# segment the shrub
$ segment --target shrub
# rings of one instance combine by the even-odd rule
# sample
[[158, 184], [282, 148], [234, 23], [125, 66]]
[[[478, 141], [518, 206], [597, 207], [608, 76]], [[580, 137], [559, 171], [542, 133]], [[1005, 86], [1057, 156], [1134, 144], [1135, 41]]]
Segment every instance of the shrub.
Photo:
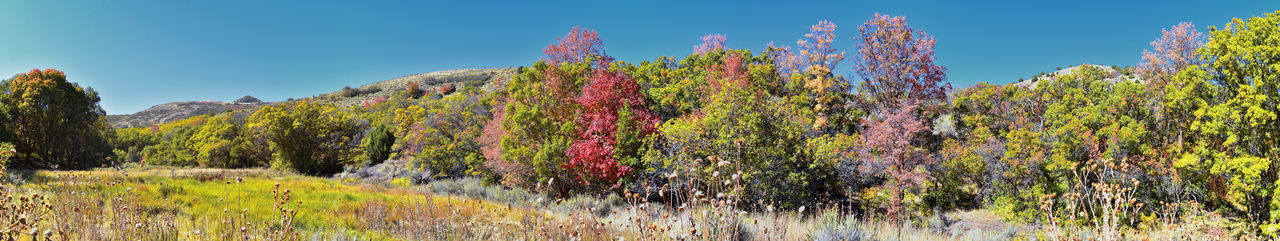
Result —
[[453, 93], [455, 90], [455, 86], [454, 88], [453, 84], [445, 84], [445, 85], [439, 88], [439, 93], [443, 95], [447, 95]]
[[422, 97], [425, 93], [425, 92], [416, 81], [407, 84], [406, 89], [407, 93], [409, 94], [410, 98], [416, 99]]
[[367, 161], [366, 165], [374, 165], [380, 163], [388, 158], [391, 153], [391, 147], [395, 140], [395, 136], [386, 125], [378, 125], [368, 133], [364, 141], [363, 145]]
[[809, 230], [808, 239], [816, 241], [851, 241], [874, 240], [871, 234], [866, 231], [857, 217], [850, 215], [842, 215], [839, 211], [833, 210], [826, 210], [819, 215], [814, 226]]
[[369, 100], [364, 100], [361, 107], [364, 108], [369, 108], [374, 106], [375, 105], [385, 103], [389, 101], [389, 98], [386, 96], [378, 96], [374, 98]]
[[348, 86], [345, 86], [340, 93], [341, 96], [346, 97], [354, 97], [360, 94], [359, 91]]
[[0, 142], [0, 167], [6, 166], [10, 160], [16, 153], [14, 147], [11, 143], [5, 142]]
[[535, 203], [538, 199], [547, 199], [543, 195], [516, 188], [507, 188], [495, 185], [485, 185], [481, 179], [472, 177], [467, 177], [463, 178], [448, 179], [431, 182], [426, 185], [425, 189], [437, 194], [448, 195], [454, 195], [478, 199], [495, 201], [501, 203], [512, 205], [526, 205]]
[[196, 161], [200, 166], [224, 168], [240, 168], [260, 166], [266, 162], [270, 154], [260, 146], [265, 143], [257, 142], [255, 136], [244, 130], [244, 125], [242, 117], [226, 114], [209, 117], [197, 127], [186, 142], [187, 148], [195, 152], [196, 156]]

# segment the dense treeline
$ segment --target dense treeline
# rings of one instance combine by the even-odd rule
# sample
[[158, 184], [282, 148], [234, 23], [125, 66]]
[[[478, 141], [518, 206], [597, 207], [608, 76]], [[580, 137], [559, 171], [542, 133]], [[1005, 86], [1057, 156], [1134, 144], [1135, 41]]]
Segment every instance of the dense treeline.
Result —
[[[935, 63], [933, 36], [909, 26], [904, 18], [877, 14], [858, 27], [851, 56], [832, 45], [837, 24], [822, 20], [792, 46], [768, 46], [761, 52], [727, 48], [725, 35], [707, 35], [691, 55], [631, 63], [609, 57], [596, 31], [576, 28], [544, 50], [546, 56], [490, 91], [468, 83], [427, 90], [414, 81], [397, 94], [367, 101], [361, 106], [342, 108], [312, 100], [292, 101], [263, 108], [196, 117], [151, 127], [106, 131], [94, 92], [68, 83], [59, 71], [35, 71], [4, 81], [2, 139], [13, 143], [20, 155], [9, 166], [87, 168], [107, 160], [158, 165], [225, 167], [268, 166], [322, 176], [395, 159], [442, 179], [469, 176], [558, 195], [677, 191], [700, 186], [736, 185], [716, 194], [736, 196], [739, 209], [762, 209], [831, 206], [870, 217], [914, 221], [944, 210], [988, 208], [1011, 220], [1052, 224], [1131, 228], [1178, 219], [1194, 211], [1207, 210], [1233, 218], [1253, 232], [1273, 235], [1280, 220], [1280, 174], [1277, 109], [1280, 93], [1280, 11], [1211, 28], [1205, 36], [1187, 22], [1165, 30], [1136, 68], [1082, 65], [1010, 85], [979, 84], [956, 90], [947, 83], [946, 68]], [[848, 79], [832, 71], [850, 67], [858, 77]], [[106, 139], [115, 149], [109, 160], [105, 151]]]

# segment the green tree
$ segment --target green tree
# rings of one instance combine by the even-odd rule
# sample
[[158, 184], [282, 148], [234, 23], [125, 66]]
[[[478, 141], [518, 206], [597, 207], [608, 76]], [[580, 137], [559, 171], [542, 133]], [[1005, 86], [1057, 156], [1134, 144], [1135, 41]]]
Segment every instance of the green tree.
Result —
[[155, 136], [157, 144], [144, 147], [142, 150], [143, 156], [141, 162], [146, 165], [198, 166], [198, 150], [191, 149], [189, 142], [195, 134], [208, 119], [210, 116], [206, 115], [202, 115], [159, 125], [146, 129]]
[[363, 144], [365, 155], [369, 165], [377, 164], [388, 159], [391, 153], [391, 148], [395, 140], [395, 136], [386, 125], [376, 125], [365, 138]]
[[569, 183], [568, 175], [557, 169], [568, 161], [566, 152], [576, 133], [577, 104], [572, 99], [580, 89], [590, 71], [590, 66], [585, 63], [567, 63], [559, 65], [551, 65], [544, 61], [539, 61], [529, 68], [524, 68], [508, 85], [508, 101], [502, 126], [505, 134], [502, 138], [503, 159], [508, 162], [529, 166], [533, 171], [531, 180], [538, 182], [546, 182], [553, 178], [560, 179], [564, 183]]
[[148, 128], [127, 128], [125, 129], [116, 129], [114, 134], [111, 139], [111, 145], [114, 149], [114, 160], [120, 162], [141, 162], [144, 158], [143, 149], [149, 146], [157, 145], [159, 142], [158, 135], [154, 133]]
[[747, 51], [732, 51], [723, 61], [708, 68], [705, 78], [708, 84], [701, 88], [703, 108], [690, 114], [667, 120], [658, 130], [665, 139], [660, 146], [650, 149], [645, 161], [664, 173], [677, 172], [681, 175], [698, 176], [702, 182], [712, 185], [725, 180], [731, 174], [738, 174], [744, 187], [736, 193], [744, 205], [773, 204], [783, 208], [794, 208], [804, 205], [813, 205], [817, 197], [833, 195], [834, 174], [830, 166], [814, 161], [812, 151], [805, 147], [811, 119], [792, 119], [789, 114], [794, 110], [807, 108], [789, 106], [782, 102], [776, 102], [767, 90], [768, 83], [776, 83], [778, 76], [768, 58], [752, 58]]
[[3, 124], [6, 133], [0, 136], [10, 138], [2, 141], [12, 141], [18, 153], [15, 159], [9, 163], [12, 167], [27, 168], [88, 168], [97, 166], [105, 160], [110, 151], [106, 138], [110, 129], [105, 122], [104, 112], [98, 104], [100, 98], [92, 88], [85, 88], [68, 81], [64, 73], [55, 69], [35, 70], [17, 75], [0, 83], [0, 103], [8, 119]]
[[245, 122], [243, 113], [228, 113], [209, 117], [192, 135], [186, 142], [188, 149], [195, 151], [198, 165], [208, 167], [231, 168], [240, 168], [260, 166], [267, 163], [270, 156], [268, 151], [262, 147], [265, 143], [252, 133], [244, 128]]
[[305, 100], [297, 102], [261, 108], [249, 118], [247, 126], [256, 134], [261, 136], [269, 143], [274, 159], [271, 164], [272, 168], [291, 170], [310, 175], [328, 175], [341, 171], [344, 165], [351, 163], [359, 153], [359, 140], [365, 128], [350, 112], [343, 111], [331, 105], [314, 103]]
[[437, 177], [483, 176], [489, 173], [484, 168], [485, 161], [481, 149], [482, 145], [478, 140], [487, 121], [491, 118], [489, 102], [479, 92], [479, 88], [470, 87], [458, 94], [445, 96], [438, 100], [427, 101], [425, 106], [412, 106], [396, 111], [395, 123], [401, 132], [397, 145], [404, 156], [413, 156], [416, 164], [421, 167], [430, 168]]
[[[1210, 27], [1209, 42], [1195, 53], [1200, 56], [1201, 65], [1185, 69], [1175, 77], [1175, 82], [1182, 82], [1182, 86], [1170, 86], [1181, 91], [1168, 94], [1193, 100], [1192, 104], [1178, 107], [1196, 107], [1191, 128], [1196, 134], [1194, 146], [1189, 148], [1175, 165], [1193, 172], [1207, 172], [1211, 175], [1204, 181], [1225, 180], [1225, 190], [1210, 190], [1210, 195], [1226, 207], [1248, 218], [1251, 223], [1265, 225], [1263, 231], [1274, 236], [1280, 213], [1280, 202], [1277, 175], [1280, 170], [1280, 150], [1277, 146], [1280, 132], [1280, 123], [1277, 119], [1277, 104], [1280, 99], [1280, 49], [1280, 11], [1245, 20], [1237, 18], [1222, 28]], [[1197, 91], [1211, 91], [1207, 99], [1197, 98]], [[1213, 85], [1207, 88], [1198, 82], [1207, 82]]]

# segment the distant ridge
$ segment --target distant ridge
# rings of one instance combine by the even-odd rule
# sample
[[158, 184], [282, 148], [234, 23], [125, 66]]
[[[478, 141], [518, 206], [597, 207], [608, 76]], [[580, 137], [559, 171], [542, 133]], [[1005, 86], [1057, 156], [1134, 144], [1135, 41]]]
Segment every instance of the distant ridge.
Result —
[[[452, 85], [456, 88], [472, 85], [491, 90], [498, 87], [515, 76], [521, 67], [447, 70], [416, 74], [372, 83], [352, 88], [301, 99], [330, 103], [343, 107], [349, 107], [380, 96], [389, 96], [398, 91], [404, 91], [409, 82], [416, 82], [429, 93], [434, 93], [443, 85]], [[262, 102], [256, 98], [246, 95], [233, 102], [213, 101], [196, 101], [174, 102], [157, 105], [133, 114], [107, 116], [108, 123], [115, 128], [126, 128], [143, 127], [170, 122], [201, 115], [213, 114], [244, 109], [254, 109], [275, 103], [269, 102]]]
[[1120, 74], [1116, 68], [1109, 66], [1086, 64], [1082, 65], [1065, 68], [1046, 74], [1033, 77], [1033, 78], [1013, 83], [1010, 85], [1034, 89], [1038, 85], [1040, 81], [1057, 79], [1055, 78], [1072, 73], [1080, 69], [1084, 66], [1090, 66], [1102, 70], [1103, 72], [1115, 74], [1115, 76], [1103, 80], [1113, 84], [1125, 81], [1131, 81], [1139, 83], [1143, 83], [1143, 80], [1140, 76], [1131, 74]]
[[367, 84], [357, 87], [351, 87], [349, 92], [343, 90], [315, 96], [309, 99], [320, 102], [329, 102], [341, 107], [347, 107], [361, 104], [365, 100], [370, 100], [382, 96], [389, 96], [397, 92], [406, 90], [408, 83], [413, 82], [418, 82], [419, 86], [429, 94], [438, 92], [438, 89], [445, 85], [451, 85], [455, 88], [460, 89], [466, 85], [474, 85], [486, 90], [491, 90], [505, 83], [515, 76], [521, 67], [509, 67], [508, 68], [466, 69], [447, 70], [416, 74]]
[[262, 102], [252, 103], [243, 103], [212, 101], [189, 101], [187, 102], [174, 102], [157, 105], [133, 114], [125, 115], [111, 115], [107, 116], [108, 123], [115, 128], [128, 128], [149, 126], [155, 124], [161, 124], [173, 121], [201, 115], [221, 113], [236, 109], [253, 108], [266, 104]]

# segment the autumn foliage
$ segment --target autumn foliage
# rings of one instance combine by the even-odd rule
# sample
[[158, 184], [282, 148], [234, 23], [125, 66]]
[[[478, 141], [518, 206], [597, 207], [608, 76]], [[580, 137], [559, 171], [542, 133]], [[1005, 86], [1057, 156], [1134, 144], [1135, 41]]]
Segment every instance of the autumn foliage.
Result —
[[702, 54], [714, 51], [717, 51], [726, 49], [725, 44], [727, 39], [724, 35], [720, 34], [708, 34], [701, 38], [702, 43], [694, 47], [694, 54]]
[[406, 90], [410, 97], [411, 98], [415, 98], [413, 99], [419, 98], [425, 94], [425, 92], [416, 81], [412, 81], [414, 82], [409, 82], [406, 86]]
[[888, 179], [885, 184], [885, 189], [890, 191], [889, 205], [886, 210], [890, 216], [897, 217], [902, 214], [904, 206], [913, 204], [905, 199], [907, 195], [922, 195], [925, 182], [930, 178], [928, 169], [934, 162], [934, 157], [925, 149], [921, 147], [920, 135], [927, 132], [929, 128], [916, 112], [917, 106], [911, 103], [902, 103], [891, 109], [880, 118], [871, 120], [864, 132], [862, 141], [864, 145], [860, 155], [864, 163], [860, 168], [863, 173], [882, 176]]
[[[1212, 212], [1242, 237], [1280, 235], [1280, 141], [1280, 80], [1280, 11], [1199, 32], [1188, 22], [1166, 29], [1144, 54], [1135, 74], [1120, 66], [1081, 65], [1007, 85], [979, 84], [952, 91], [947, 68], [939, 64], [933, 36], [908, 24], [905, 17], [876, 14], [858, 26], [850, 59], [856, 80], [839, 75], [846, 51], [836, 44], [836, 23], [824, 20], [814, 25], [792, 46], [767, 46], [763, 52], [727, 48], [723, 34], [706, 34], [689, 55], [638, 62], [616, 61], [607, 54], [597, 31], [575, 27], [544, 49], [545, 56], [494, 87], [469, 84], [443, 85], [437, 98], [421, 98], [425, 89], [417, 82], [407, 83], [403, 92], [366, 101], [359, 106], [338, 106], [319, 98], [190, 118], [144, 128], [107, 131], [95, 91], [69, 83], [59, 70], [35, 70], [4, 81], [0, 91], [0, 147], [11, 141], [17, 152], [9, 165], [34, 168], [99, 166], [104, 156], [149, 165], [232, 167], [271, 166], [313, 175], [331, 175], [388, 159], [405, 162], [419, 180], [469, 177], [539, 191], [553, 198], [587, 195], [627, 194], [629, 199], [747, 211], [828, 207], [870, 219], [893, 219], [902, 225], [929, 225], [929, 217], [945, 217], [959, 210], [981, 209], [1009, 222], [1049, 227], [1048, 236], [1073, 227], [1105, 238], [1189, 220], [1184, 214]], [[670, 197], [679, 190], [715, 190], [687, 195], [708, 203]], [[100, 153], [97, 138], [109, 138], [115, 153]], [[1159, 209], [1187, 204], [1204, 209]], [[640, 197], [641, 191], [660, 195]]]
[[1204, 35], [1196, 30], [1194, 24], [1187, 22], [1183, 22], [1161, 31], [1161, 38], [1153, 40], [1150, 44], [1153, 49], [1144, 50], [1142, 54], [1142, 62], [1138, 64], [1137, 72], [1148, 78], [1157, 86], [1163, 86], [1178, 72], [1188, 67], [1200, 64], [1200, 59], [1195, 50], [1204, 45]]
[[950, 89], [950, 85], [945, 83], [947, 69], [934, 63], [935, 58], [934, 51], [935, 39], [923, 31], [916, 30], [907, 24], [905, 17], [882, 15], [877, 13], [869, 20], [858, 27], [859, 35], [854, 39], [857, 43], [857, 57], [854, 63], [854, 70], [864, 81], [862, 86], [873, 102], [881, 106], [889, 106], [902, 99], [919, 100], [940, 100], [945, 98], [946, 91]]
[[543, 49], [545, 56], [543, 60], [553, 65], [558, 65], [562, 63], [577, 63], [588, 62], [593, 57], [604, 57], [596, 60], [606, 63], [613, 60], [608, 58], [603, 48], [603, 41], [600, 40], [596, 31], [589, 29], [583, 29], [575, 26], [563, 37], [559, 38], [557, 42], [548, 46]]
[[835, 38], [834, 32], [838, 26], [829, 20], [823, 20], [810, 27], [810, 32], [805, 34], [803, 38], [796, 41], [799, 49], [793, 51], [790, 46], [776, 46], [769, 42], [769, 54], [777, 68], [778, 73], [784, 78], [788, 78], [794, 73], [801, 73], [812, 67], [819, 67], [828, 71], [833, 69], [838, 63], [844, 59], [845, 51], [836, 49], [833, 45]]
[[833, 69], [844, 57], [845, 51], [834, 48], [833, 43], [835, 39], [835, 31], [838, 26], [832, 22], [827, 20], [822, 20], [818, 24], [811, 26], [810, 33], [804, 35], [806, 38], [796, 41], [799, 48], [799, 58], [808, 66], [818, 66], [827, 69]]
[[597, 69], [576, 100], [580, 107], [579, 129], [577, 137], [567, 151], [570, 160], [563, 167], [576, 172], [579, 180], [589, 185], [611, 185], [631, 172], [633, 168], [620, 163], [614, 158], [626, 150], [619, 146], [619, 129], [634, 128], [639, 132], [639, 138], [653, 134], [656, 130], [657, 118], [649, 109], [644, 97], [640, 93], [640, 88], [631, 78], [624, 73], [602, 69]]

